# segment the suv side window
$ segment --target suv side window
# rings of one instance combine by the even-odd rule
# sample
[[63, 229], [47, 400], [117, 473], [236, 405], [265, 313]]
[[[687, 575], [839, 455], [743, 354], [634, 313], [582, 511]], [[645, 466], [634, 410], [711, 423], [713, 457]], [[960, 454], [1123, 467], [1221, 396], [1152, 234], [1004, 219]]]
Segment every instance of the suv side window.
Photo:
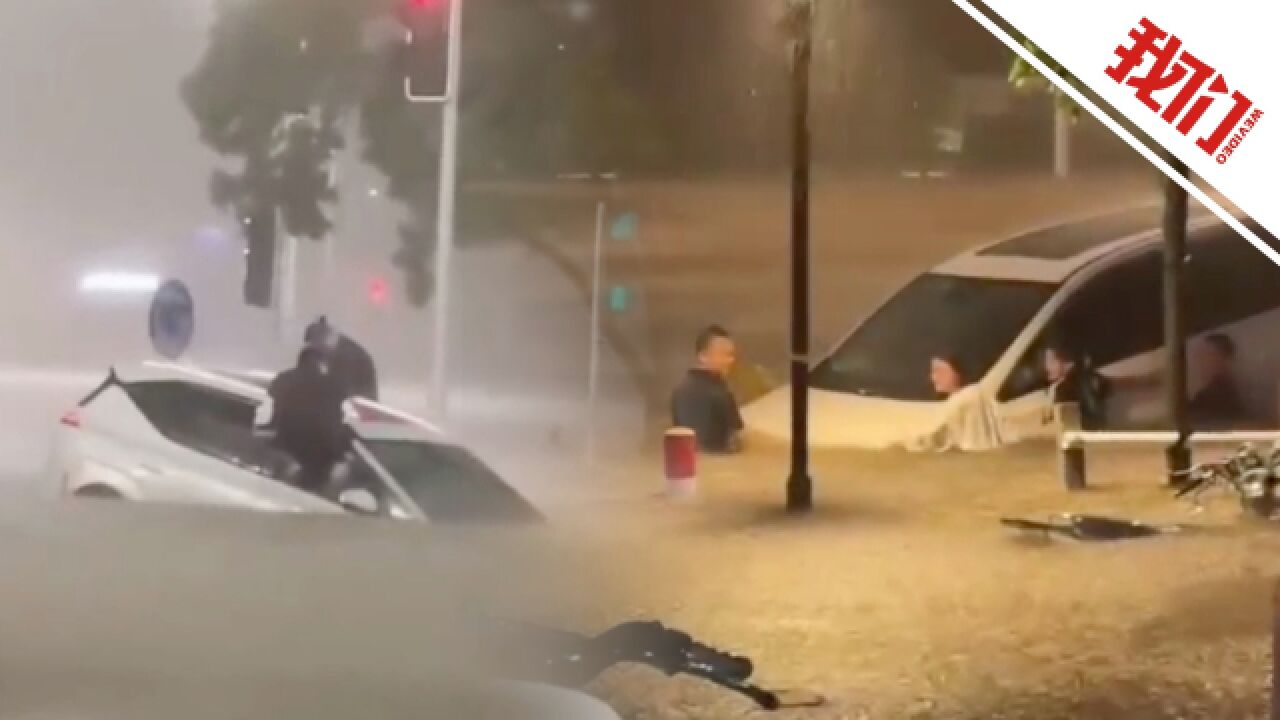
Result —
[[1161, 256], [1159, 249], [1150, 249], [1105, 271], [1082, 288], [1063, 309], [1059, 321], [1052, 329], [1100, 368], [1159, 348], [1163, 343]]
[[[1191, 244], [1189, 269], [1187, 275], [1187, 298], [1188, 326], [1191, 334], [1201, 334], [1280, 307], [1280, 268], [1261, 256], [1258, 250], [1227, 226], [1214, 226], [1203, 240]], [[1273, 239], [1254, 226], [1255, 232], [1265, 239]]]
[[166, 438], [187, 448], [264, 476], [277, 479], [276, 474], [287, 466], [286, 456], [255, 435], [253, 427], [256, 407], [252, 402], [215, 389], [180, 381], [155, 381], [124, 384], [123, 388], [148, 421]]
[[1014, 369], [999, 392], [999, 401], [1006, 402], [1046, 388], [1048, 383], [1043, 371], [1043, 353], [1050, 340], [1060, 338], [1070, 343], [1081, 353], [1090, 358], [1096, 367], [1102, 367], [1159, 348], [1163, 341], [1161, 278], [1161, 255], [1156, 248], [1107, 268], [1073, 293], [1050, 321], [1045, 330]]

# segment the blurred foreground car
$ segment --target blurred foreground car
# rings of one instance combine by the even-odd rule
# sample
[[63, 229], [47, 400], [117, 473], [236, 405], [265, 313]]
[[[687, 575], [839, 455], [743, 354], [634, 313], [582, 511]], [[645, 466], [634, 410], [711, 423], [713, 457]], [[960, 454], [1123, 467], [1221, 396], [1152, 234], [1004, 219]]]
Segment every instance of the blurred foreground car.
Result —
[[290, 482], [297, 465], [254, 426], [267, 400], [266, 381], [258, 374], [215, 373], [180, 365], [149, 363], [124, 370], [111, 370], [99, 386], [59, 421], [46, 479], [61, 495], [149, 502], [217, 505], [278, 512], [355, 513], [444, 524], [521, 524], [541, 522], [541, 516], [530, 503], [466, 449], [450, 442], [429, 423], [381, 404], [358, 400], [350, 404], [356, 415], [348, 420], [354, 437], [351, 454], [339, 474], [341, 486], [330, 498], [303, 491]]

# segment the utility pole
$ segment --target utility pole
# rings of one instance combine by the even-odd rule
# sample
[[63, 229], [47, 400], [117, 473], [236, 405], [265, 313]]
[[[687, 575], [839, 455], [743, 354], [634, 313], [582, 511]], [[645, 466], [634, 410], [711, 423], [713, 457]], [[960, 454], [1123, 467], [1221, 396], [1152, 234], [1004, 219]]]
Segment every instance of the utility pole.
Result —
[[1054, 147], [1053, 166], [1054, 176], [1059, 179], [1065, 179], [1070, 175], [1071, 157], [1072, 118], [1070, 110], [1061, 103], [1055, 103], [1054, 114]]
[[557, 180], [573, 182], [589, 182], [599, 187], [594, 225], [589, 338], [587, 384], [587, 403], [585, 429], [586, 460], [593, 464], [596, 459], [600, 371], [603, 336], [603, 325], [602, 310], [605, 277], [607, 270], [605, 239], [607, 218], [612, 211], [611, 202], [619, 175], [615, 172], [596, 173], [585, 172], [559, 175]]
[[787, 483], [787, 509], [792, 512], [809, 512], [813, 505], [812, 479], [809, 474], [808, 409], [810, 322], [810, 155], [811, 151], [809, 117], [813, 27], [813, 0], [791, 0], [789, 19], [793, 35], [792, 88], [791, 271], [791, 406], [792, 418], [790, 474]]
[[442, 104], [442, 123], [438, 191], [436, 241], [434, 260], [434, 306], [431, 349], [432, 359], [428, 390], [429, 407], [442, 422], [448, 414], [448, 361], [452, 263], [455, 240], [455, 224], [458, 158], [459, 114], [459, 99], [461, 82], [462, 10], [463, 0], [449, 0], [445, 87], [443, 96], [414, 94], [408, 75], [405, 79], [405, 94], [408, 102]]
[[[278, 237], [274, 269], [274, 301], [277, 331], [280, 340], [287, 343], [291, 337], [292, 326], [297, 314], [298, 258], [298, 242], [285, 223], [282, 211], [278, 204], [272, 211]], [[273, 143], [271, 153], [274, 174], [284, 172], [281, 165], [283, 156], [288, 152], [295, 137], [295, 127], [299, 124], [307, 124], [316, 127], [310, 114], [292, 113], [282, 117], [273, 132]]]
[[[1190, 468], [1191, 453], [1188, 440], [1191, 431], [1187, 390], [1187, 377], [1185, 277], [1187, 250], [1188, 194], [1173, 178], [1164, 178], [1164, 209], [1163, 222], [1164, 254], [1163, 291], [1166, 355], [1166, 379], [1167, 407], [1170, 424], [1178, 435], [1178, 440], [1167, 451], [1167, 466], [1170, 484], [1180, 481], [1181, 474]], [[1174, 171], [1186, 177], [1189, 172], [1188, 165], [1168, 155], [1167, 160]]]

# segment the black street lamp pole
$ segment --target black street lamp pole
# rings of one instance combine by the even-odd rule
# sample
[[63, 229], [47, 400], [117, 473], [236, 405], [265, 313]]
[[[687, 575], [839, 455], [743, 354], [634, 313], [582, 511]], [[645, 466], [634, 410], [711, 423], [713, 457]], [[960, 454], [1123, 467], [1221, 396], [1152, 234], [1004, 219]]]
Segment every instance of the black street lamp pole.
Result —
[[[1178, 437], [1174, 444], [1167, 449], [1168, 482], [1175, 485], [1191, 464], [1191, 450], [1187, 442], [1191, 432], [1187, 391], [1187, 379], [1185, 272], [1187, 253], [1188, 194], [1173, 178], [1164, 178], [1164, 215], [1162, 224], [1164, 245], [1163, 301], [1164, 309], [1164, 331], [1167, 360], [1166, 390], [1169, 420]], [[1190, 173], [1186, 164], [1174, 158], [1168, 157], [1170, 166], [1184, 178]]]
[[792, 78], [792, 181], [791, 254], [792, 285], [791, 386], [792, 398], [791, 466], [787, 486], [787, 509], [793, 512], [808, 512], [813, 506], [812, 480], [809, 474], [808, 421], [810, 286], [809, 236], [810, 232], [810, 130], [809, 126], [810, 74], [812, 55], [813, 9], [811, 0], [792, 0], [790, 21], [793, 39]]

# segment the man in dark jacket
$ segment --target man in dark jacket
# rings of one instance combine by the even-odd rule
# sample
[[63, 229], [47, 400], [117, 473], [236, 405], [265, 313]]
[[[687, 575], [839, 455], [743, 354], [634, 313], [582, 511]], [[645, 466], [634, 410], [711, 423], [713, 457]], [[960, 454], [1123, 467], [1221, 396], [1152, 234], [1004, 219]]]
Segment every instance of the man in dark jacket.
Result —
[[1234, 426], [1248, 419], [1235, 376], [1234, 365], [1236, 354], [1235, 342], [1225, 334], [1218, 333], [1207, 336], [1201, 345], [1201, 361], [1206, 378], [1202, 387], [1191, 398], [1189, 408], [1193, 422], [1201, 428], [1217, 428]]
[[1052, 401], [1055, 405], [1074, 404], [1079, 408], [1082, 428], [1086, 430], [1099, 430], [1105, 425], [1107, 418], [1107, 402], [1111, 393], [1111, 387], [1108, 379], [1095, 371], [1087, 360], [1082, 358], [1066, 343], [1059, 341], [1046, 348], [1044, 357], [1045, 373], [1051, 388]]
[[378, 401], [378, 389], [376, 369], [371, 355], [360, 345], [330, 325], [326, 317], [321, 317], [307, 328], [304, 337], [305, 345], [321, 350], [324, 354], [329, 371], [344, 390], [346, 397], [358, 397]]
[[702, 451], [715, 454], [734, 453], [741, 450], [740, 433], [743, 427], [737, 403], [726, 382], [726, 377], [736, 361], [736, 348], [732, 337], [720, 326], [711, 326], [700, 333], [696, 341], [696, 363], [672, 394], [672, 417], [674, 426], [692, 429], [696, 434], [699, 447]]
[[276, 446], [291, 455], [301, 468], [296, 484], [307, 491], [322, 495], [327, 491], [335, 467], [347, 453], [349, 437], [343, 415], [344, 391], [327, 371], [321, 351], [308, 346], [301, 352], [295, 367], [279, 374], [270, 384], [268, 392], [272, 400], [271, 426], [274, 431]]

